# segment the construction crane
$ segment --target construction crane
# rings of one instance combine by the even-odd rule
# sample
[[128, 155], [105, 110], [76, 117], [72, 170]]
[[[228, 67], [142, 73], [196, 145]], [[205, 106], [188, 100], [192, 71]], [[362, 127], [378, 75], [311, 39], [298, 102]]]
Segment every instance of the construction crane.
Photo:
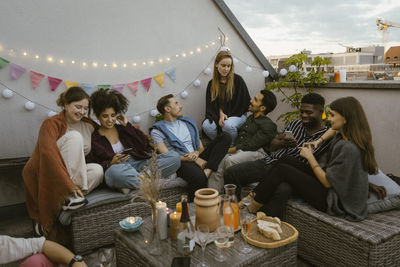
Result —
[[400, 24], [399, 23], [395, 23], [390, 21], [383, 21], [383, 20], [378, 18], [377, 20], [376, 18], [376, 25], [378, 26], [378, 30], [382, 31], [382, 44], [386, 51], [387, 36], [387, 32], [388, 28], [393, 27], [400, 28]]

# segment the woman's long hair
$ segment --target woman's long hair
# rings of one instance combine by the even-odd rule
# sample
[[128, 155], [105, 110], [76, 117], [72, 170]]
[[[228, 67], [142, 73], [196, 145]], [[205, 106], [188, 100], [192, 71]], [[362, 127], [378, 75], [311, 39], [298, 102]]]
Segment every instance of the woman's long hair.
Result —
[[221, 77], [220, 73], [218, 71], [217, 64], [222, 60], [226, 58], [230, 58], [232, 63], [230, 71], [227, 76], [226, 86], [227, 100], [231, 100], [233, 95], [234, 85], [234, 64], [232, 56], [229, 51], [220, 51], [217, 55], [214, 62], [214, 66], [213, 77], [211, 85], [211, 102], [218, 98], [220, 96], [224, 97], [225, 99], [225, 92], [222, 92], [220, 85]]
[[344, 136], [350, 140], [361, 150], [362, 154], [362, 160], [363, 168], [370, 174], [376, 174], [378, 169], [376, 161], [374, 155], [374, 149], [372, 143], [372, 137], [370, 129], [369, 124], [364, 111], [359, 101], [353, 97], [345, 97], [337, 99], [330, 104], [330, 108], [340, 114], [345, 118], [346, 122], [343, 126], [343, 132]]

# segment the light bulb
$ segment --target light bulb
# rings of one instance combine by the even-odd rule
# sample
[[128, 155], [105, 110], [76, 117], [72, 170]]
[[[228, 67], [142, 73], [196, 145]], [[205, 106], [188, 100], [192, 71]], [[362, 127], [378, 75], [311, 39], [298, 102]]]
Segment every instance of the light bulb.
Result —
[[192, 55], [195, 53], [192, 51], [189, 52], [191, 56]]
[[53, 62], [53, 58], [52, 57], [48, 57], [47, 59], [49, 62]]
[[35, 106], [35, 103], [31, 102], [32, 101], [27, 101], [24, 106], [25, 106], [25, 109], [29, 111], [30, 111], [34, 110]]
[[248, 72], [252, 72], [253, 68], [252, 70], [252, 67], [248, 66], [247, 65], [245, 71]]
[[82, 66], [85, 67], [87, 66], [87, 63], [86, 62], [82, 62]]
[[117, 68], [117, 64], [115, 63], [113, 63], [112, 66], [113, 68]]
[[293, 72], [297, 71], [297, 67], [294, 65], [290, 65], [289, 68], [289, 72]]
[[2, 92], [3, 97], [7, 99], [11, 98], [13, 95], [13, 91], [12, 91], [9, 89], [4, 89]]
[[188, 96], [188, 92], [187, 91], [183, 91], [183, 93], [182, 91], [180, 95], [182, 99], [186, 99]]
[[211, 68], [207, 67], [203, 72], [204, 74], [209, 75], [211, 74]]
[[195, 50], [199, 53], [202, 51], [200, 50], [202, 49], [198, 48]]
[[71, 63], [74, 64], [75, 64], [75, 60], [72, 60]]
[[152, 109], [150, 113], [152, 117], [158, 116], [156, 115], [159, 113], [157, 109], [153, 109], [153, 111]]
[[95, 69], [96, 68], [98, 67], [98, 63], [97, 62], [93, 62], [92, 65]]
[[127, 66], [127, 64], [123, 64], [123, 67], [126, 68]]
[[49, 117], [53, 117], [51, 116], [57, 115], [57, 112], [51, 111], [49, 111], [47, 115]]
[[186, 53], [182, 53], [182, 57], [186, 57]]
[[193, 84], [195, 87], [199, 87], [201, 83], [202, 82], [198, 79], [196, 79], [193, 83]]
[[26, 56], [27, 56], [27, 52], [23, 52], [23, 55]]
[[138, 123], [141, 121], [141, 117], [138, 115], [137, 115], [133, 117], [133, 122]]
[[65, 62], [61, 59], [60, 61], [59, 59], [59, 63], [62, 64]]
[[269, 76], [269, 72], [266, 70], [265, 69], [262, 73], [262, 74], [264, 77], [268, 77]]
[[39, 59], [39, 55], [35, 55], [35, 58], [38, 59]]
[[283, 68], [283, 69], [280, 70], [280, 75], [282, 76], [286, 76], [287, 72], [287, 70]]

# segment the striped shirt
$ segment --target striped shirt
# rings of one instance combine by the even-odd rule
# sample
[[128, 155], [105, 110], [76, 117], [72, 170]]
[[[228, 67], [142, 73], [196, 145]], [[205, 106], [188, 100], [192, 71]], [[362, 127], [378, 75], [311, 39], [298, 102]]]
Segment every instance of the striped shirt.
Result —
[[[303, 124], [301, 120], [294, 120], [287, 125], [283, 132], [286, 131], [291, 131], [294, 137], [297, 141], [297, 146], [293, 147], [280, 149], [270, 153], [270, 154], [262, 160], [268, 165], [276, 161], [282, 157], [286, 155], [291, 156], [298, 159], [303, 162], [308, 163], [306, 159], [300, 156], [300, 151], [298, 147], [303, 145], [304, 143], [318, 140], [327, 130], [328, 128], [326, 127], [323, 129], [316, 132], [310, 136], [307, 135], [306, 129]], [[325, 142], [316, 148], [313, 152], [314, 155], [317, 159], [321, 154], [328, 146], [330, 142]]]

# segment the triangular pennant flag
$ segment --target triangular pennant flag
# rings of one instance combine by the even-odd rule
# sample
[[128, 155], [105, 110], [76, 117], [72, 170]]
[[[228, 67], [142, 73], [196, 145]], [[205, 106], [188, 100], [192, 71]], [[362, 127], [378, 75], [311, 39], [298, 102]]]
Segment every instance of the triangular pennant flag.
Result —
[[127, 85], [131, 90], [134, 95], [135, 96], [136, 96], [138, 88], [138, 86], [139, 82], [137, 81], [129, 83]]
[[35, 89], [40, 82], [45, 76], [46, 75], [42, 74], [32, 71], [30, 71], [30, 75], [33, 89]]
[[96, 86], [95, 84], [83, 83], [80, 84], [80, 85], [85, 92], [89, 95], [91, 95]]
[[112, 86], [108, 84], [100, 84], [102, 85], [98, 85], [96, 86], [100, 89], [108, 89]]
[[55, 91], [56, 89], [62, 81], [62, 79], [57, 78], [49, 76], [48, 77], [49, 84], [51, 91]]
[[11, 76], [13, 80], [15, 80], [19, 78], [26, 70], [26, 69], [21, 66], [20, 66], [16, 64], [12, 63], [10, 64], [11, 66]]
[[151, 84], [152, 78], [146, 78], [148, 79], [141, 80], [141, 82], [146, 89], [148, 91], [149, 91]]
[[79, 83], [78, 82], [68, 81], [64, 81], [65, 84], [67, 88], [68, 89], [72, 87], [80, 86], [79, 85]]
[[0, 69], [1, 69], [10, 63], [9, 62], [9, 61], [5, 59], [0, 57]]
[[165, 72], [173, 82], [176, 82], [176, 67], [174, 67], [170, 69]]
[[111, 86], [111, 88], [121, 93], [122, 93], [122, 90], [125, 85], [126, 84], [115, 84]]
[[157, 75], [153, 77], [159, 85], [163, 88], [164, 88], [164, 73]]

